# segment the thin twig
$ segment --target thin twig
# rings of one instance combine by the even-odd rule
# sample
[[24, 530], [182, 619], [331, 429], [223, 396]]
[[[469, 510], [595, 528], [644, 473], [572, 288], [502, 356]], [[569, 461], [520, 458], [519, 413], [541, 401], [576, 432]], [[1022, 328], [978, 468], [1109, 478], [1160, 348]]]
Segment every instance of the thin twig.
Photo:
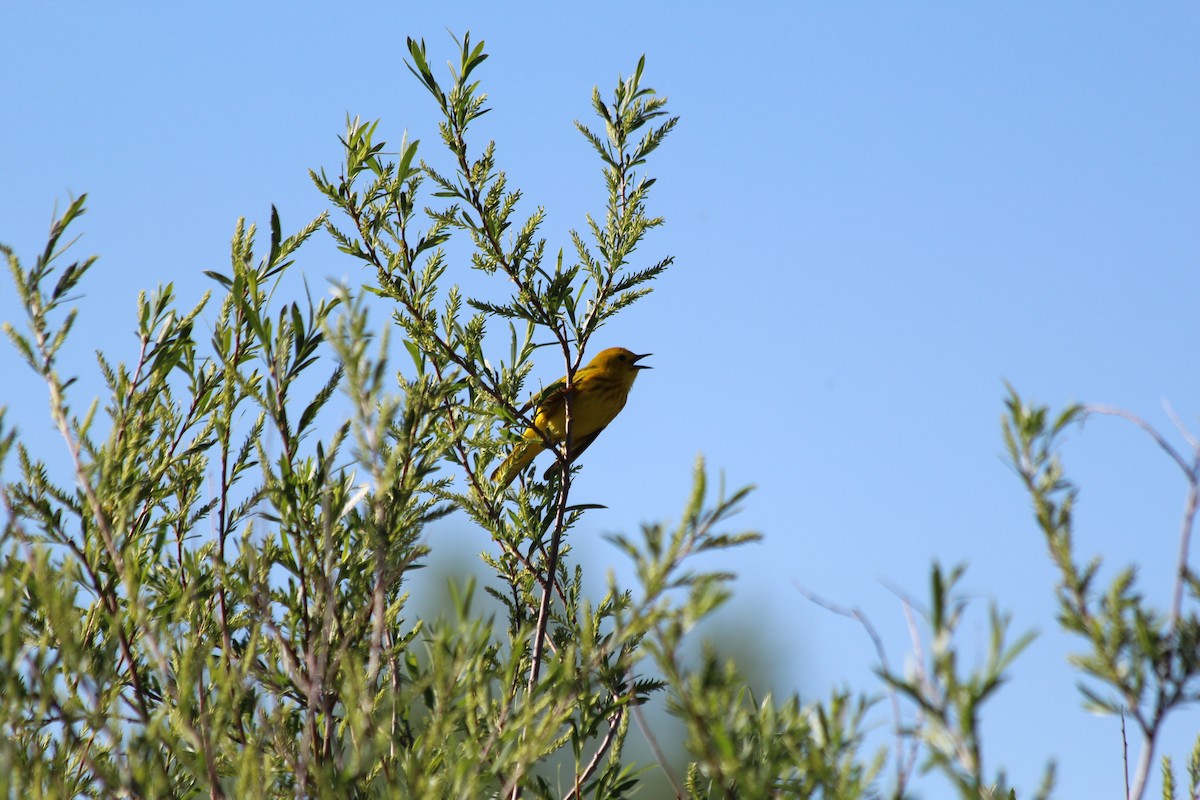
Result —
[[[1180, 528], [1176, 573], [1172, 604], [1170, 611], [1168, 629], [1169, 635], [1173, 636], [1177, 631], [1182, 609], [1184, 589], [1187, 582], [1190, 543], [1198, 507], [1200, 503], [1200, 477], [1194, 473], [1191, 479]], [[1200, 467], [1200, 449], [1197, 449], [1197, 466]]]
[[609, 729], [604, 738], [600, 743], [592, 758], [581, 773], [577, 774], [572, 790], [562, 800], [572, 800], [581, 797], [581, 787], [590, 777], [598, 767], [600, 762], [611, 746], [621, 723], [622, 713], [619, 709], [609, 721]]
[[[568, 465], [562, 470], [550, 546], [546, 563], [546, 573], [533, 640], [533, 646], [527, 692], [531, 700], [535, 691], [545, 650], [545, 641], [557, 572], [560, 545], [565, 526], [565, 519], [571, 479], [569, 464], [572, 442], [572, 417], [573, 371], [570, 367], [570, 353], [565, 338], [559, 338], [569, 367], [563, 386], [564, 412], [564, 445], [561, 457]], [[519, 800], [521, 795], [520, 778], [520, 773], [514, 779], [510, 800]]]
[[[531, 668], [527, 689], [530, 695], [534, 692], [544, 654], [544, 642], [549, 619], [549, 610], [553, 597], [553, 587], [556, 581], [559, 552], [562, 535], [564, 531], [567, 503], [571, 481], [570, 469], [568, 465], [562, 471], [554, 523], [546, 566], [546, 574], [534, 637]], [[564, 411], [564, 446], [562, 459], [569, 464], [572, 442], [572, 426], [573, 374], [569, 369], [563, 389]], [[569, 351], [564, 342], [564, 351], [569, 363]]]
[[1181, 435], [1194, 450], [1200, 450], [1200, 440], [1194, 435], [1191, 432], [1178, 416], [1169, 402], [1166, 400], [1163, 401], [1164, 410]]
[[1164, 403], [1167, 414], [1185, 439], [1193, 449], [1193, 457], [1190, 463], [1152, 426], [1137, 415], [1123, 409], [1103, 405], [1087, 406], [1086, 412], [1115, 416], [1125, 419], [1143, 430], [1180, 466], [1189, 484], [1189, 488], [1180, 530], [1176, 576], [1168, 626], [1169, 634], [1175, 634], [1182, 609], [1183, 594], [1187, 578], [1190, 541], [1200, 500], [1200, 444], [1174, 412], [1168, 403]]
[[675, 774], [646, 722], [639, 706], [634, 705], [632, 709], [633, 718], [648, 744], [656, 761], [664, 773], [671, 786], [677, 800], [682, 800], [687, 797], [678, 778]]
[[[925, 660], [919, 631], [911, 603], [907, 599], [901, 598], [902, 605], [914, 650], [914, 660], [916, 664], [915, 670], [918, 678], [927, 689], [931, 688], [925, 669]], [[925, 711], [918, 707], [917, 719], [914, 725], [914, 732], [919, 731], [925, 722]]]
[[[887, 692], [892, 709], [896, 756], [897, 781], [896, 796], [903, 796], [912, 765], [915, 760], [919, 746], [918, 740], [913, 737], [909, 763], [905, 765], [904, 746], [904, 732], [902, 711], [898, 694], [892, 685], [887, 683]], [[881, 639], [876, 630], [864, 613], [858, 608], [846, 608], [826, 600], [818, 595], [793, 582], [796, 589], [808, 600], [829, 612], [855, 620], [863, 627], [872, 642], [881, 665], [886, 674], [893, 674]]]
[[1128, 800], [1130, 796], [1129, 769], [1128, 754], [1128, 744], [1126, 732], [1125, 710], [1123, 706], [1120, 711], [1121, 721], [1121, 731], [1125, 795]]
[[1139, 756], [1132, 791], [1128, 796], [1129, 800], [1141, 800], [1148, 780], [1156, 742], [1156, 736], [1144, 733], [1144, 740]]
[[1123, 409], [1102, 405], [1089, 405], [1085, 407], [1085, 414], [1097, 414], [1120, 417], [1132, 423], [1147, 433], [1180, 467], [1184, 471], [1185, 475], [1194, 476], [1195, 470], [1171, 444], [1152, 426], [1140, 417], [1133, 413]]

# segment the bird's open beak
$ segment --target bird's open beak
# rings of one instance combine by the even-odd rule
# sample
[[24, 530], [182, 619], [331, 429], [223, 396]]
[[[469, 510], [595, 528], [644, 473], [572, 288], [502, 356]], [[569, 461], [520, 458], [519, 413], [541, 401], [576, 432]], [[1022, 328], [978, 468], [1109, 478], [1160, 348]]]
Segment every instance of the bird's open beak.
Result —
[[636, 362], [643, 358], [647, 357], [653, 354], [647, 352], [646, 354], [634, 355], [633, 360], [635, 363], [632, 369], [651, 369], [650, 365], [645, 365], [637, 364]]

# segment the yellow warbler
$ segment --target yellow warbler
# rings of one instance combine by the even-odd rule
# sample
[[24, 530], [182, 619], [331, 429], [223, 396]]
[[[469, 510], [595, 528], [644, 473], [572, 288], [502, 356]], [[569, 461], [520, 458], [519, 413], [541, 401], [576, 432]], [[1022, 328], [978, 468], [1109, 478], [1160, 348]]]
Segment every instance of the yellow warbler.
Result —
[[[574, 374], [571, 399], [572, 461], [586, 449], [623, 408], [638, 371], [650, 368], [636, 363], [649, 354], [636, 354], [624, 348], [607, 348]], [[549, 386], [531, 405], [537, 404], [533, 426], [524, 432], [523, 439], [493, 474], [491, 479], [505, 488], [531, 462], [546, 444], [541, 431], [556, 445], [565, 439], [565, 378]]]

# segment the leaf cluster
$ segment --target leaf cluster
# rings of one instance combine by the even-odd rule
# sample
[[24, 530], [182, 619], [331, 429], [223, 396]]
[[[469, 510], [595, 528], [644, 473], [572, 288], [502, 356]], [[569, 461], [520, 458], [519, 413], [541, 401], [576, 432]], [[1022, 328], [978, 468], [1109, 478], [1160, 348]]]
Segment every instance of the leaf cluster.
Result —
[[[450, 797], [627, 798], [646, 788], [653, 767], [635, 763], [629, 735], [637, 728], [676, 798], [875, 798], [889, 750], [865, 753], [873, 699], [841, 689], [820, 702], [751, 692], [733, 660], [706, 643], [698, 660], [686, 656], [691, 636], [730, 599], [734, 575], [718, 561], [760, 536], [724, 530], [750, 490], [711, 492], [702, 460], [678, 524], [644, 524], [638, 537], [615, 534], [609, 540], [633, 565], [631, 586], [612, 578], [597, 599], [570, 539], [596, 503], [573, 497], [569, 399], [573, 376], [598, 329], [645, 295], [672, 259], [637, 261], [639, 248], [663, 220], [649, 212], [649, 160], [678, 122], [644, 80], [644, 58], [607, 99], [593, 92], [597, 128], [576, 124], [601, 164], [604, 209], [564, 235], [571, 247], [549, 250], [543, 208], [529, 209], [500, 166], [495, 143], [473, 144], [473, 126], [489, 109], [479, 76], [488, 54], [467, 35], [445, 82], [432, 72], [424, 41], [407, 41], [408, 68], [434, 99], [442, 150], [427, 161], [406, 134], [392, 152], [374, 123], [348, 118], [340, 169], [310, 173], [332, 209], [287, 236], [273, 208], [263, 253], [255, 225], [237, 223], [228, 270], [209, 270], [213, 290], [182, 308], [171, 283], [138, 295], [130, 359], [96, 354], [103, 397], [78, 405], [79, 384], [60, 365], [79, 316], [70, 303], [97, 262], [93, 256], [62, 265], [86, 198], [72, 200], [30, 268], [1, 246], [27, 319], [3, 326], [16, 351], [45, 386], [63, 457], [25, 442], [0, 408], [0, 465], [15, 472], [0, 487], [0, 797]], [[1102, 587], [1099, 560], [1078, 561], [1072, 513], [1078, 497], [1057, 456], [1058, 439], [1074, 422], [1109, 410], [1071, 406], [1057, 416], [1010, 393], [1004, 438], [1058, 572], [1059, 622], [1088, 648], [1074, 657], [1088, 707], [1131, 717], [1144, 739], [1128, 797], [1142, 797], [1163, 720], [1200, 696], [1200, 583], [1187, 561], [1200, 496], [1200, 444], [1187, 457], [1135, 417], [1182, 469], [1188, 482], [1173, 597], [1165, 612], [1151, 605], [1130, 566]], [[896, 799], [907, 797], [910, 766], [941, 772], [964, 798], [1016, 798], [1002, 771], [984, 769], [982, 716], [1032, 635], [1009, 639], [1009, 616], [990, 608], [986, 651], [979, 664], [963, 665], [958, 642], [969, 605], [957, 589], [964, 569], [933, 565], [922, 634], [908, 604], [914, 655], [905, 671], [891, 670], [875, 635], [882, 679], [895, 711]], [[523, 393], [535, 353], [546, 345], [563, 358], [567, 436], [554, 450], [560, 469], [501, 490], [489, 479], [490, 465], [531, 417]], [[412, 580], [437, 542], [432, 524], [456, 511], [488, 534], [487, 579], [451, 582], [451, 606], [441, 613], [418, 611]], [[365, 293], [339, 285], [319, 301], [296, 278], [299, 248], [320, 230], [376, 277]], [[687, 765], [669, 764], [640, 710], [658, 697], [681, 726]], [[468, 268], [496, 280], [508, 298], [466, 296], [452, 280]], [[401, 341], [403, 368], [392, 367], [391, 330], [371, 323], [382, 302]], [[1200, 741], [1186, 764], [1189, 798], [1200, 790]], [[1163, 759], [1164, 798], [1180, 791], [1170, 757]], [[496, 325], [507, 335], [507, 359], [489, 359]], [[1053, 766], [1035, 798], [1051, 794]]]
[[[1127, 412], [1073, 404], [1054, 416], [1047, 407], [1027, 403], [1010, 387], [1003, 433], [1010, 461], [1033, 502], [1034, 514], [1059, 575], [1057, 590], [1060, 627], [1081, 639], [1087, 649], [1071, 656], [1071, 661], [1087, 679], [1077, 685], [1088, 710], [1131, 718], [1142, 737], [1142, 749], [1130, 784], [1127, 771], [1128, 797], [1142, 797], [1159, 734], [1168, 715], [1200, 699], [1200, 580], [1189, 565], [1189, 545], [1200, 494], [1200, 443], [1183, 431], [1194, 450], [1190, 456], [1182, 455], [1148, 424]], [[1077, 554], [1073, 512], [1080, 490], [1066, 478], [1058, 450], [1061, 438], [1069, 427], [1097, 414], [1122, 416], [1147, 432], [1182, 470], [1188, 487], [1181, 529], [1172, 599], [1168, 610], [1157, 609], [1138, 586], [1136, 565], [1124, 566], [1105, 587], [1100, 582], [1101, 559], [1097, 556], [1082, 564]], [[1173, 778], [1163, 782], [1168, 795]]]
[[[693, 764], [677, 782], [681, 796], [853, 797], [867, 791], [873, 771], [856, 761], [864, 703], [838, 694], [829, 705], [749, 698], [733, 666], [709, 656], [697, 671], [679, 658], [681, 639], [729, 598], [732, 573], [696, 568], [694, 560], [756, 540], [756, 534], [719, 531], [747, 493], [707, 504], [703, 464], [679, 527], [645, 526], [641, 542], [614, 539], [635, 563], [636, 589], [610, 582], [602, 598], [590, 597], [569, 534], [596, 504], [569, 498], [572, 470], [501, 493], [487, 479], [487, 467], [504, 444], [497, 425], [529, 422], [519, 397], [538, 344], [558, 345], [570, 378], [598, 328], [645, 294], [671, 258], [638, 267], [634, 251], [663, 219], [649, 215], [646, 163], [677, 122], [643, 80], [643, 60], [608, 101], [593, 97], [603, 133], [579, 126], [602, 160], [606, 211], [569, 236], [575, 257], [547, 260], [541, 208], [518, 220], [522, 197], [498, 167], [494, 142], [474, 151], [468, 128], [488, 110], [478, 75], [487, 53], [467, 35], [445, 86], [430, 70], [424, 43], [408, 40], [409, 68], [435, 98], [448, 167], [426, 163], [406, 137], [393, 155], [372, 122], [348, 121], [341, 170], [311, 175], [345, 225], [323, 214], [287, 236], [273, 208], [264, 248], [254, 224], [237, 223], [228, 269], [207, 271], [213, 290], [183, 309], [170, 283], [137, 298], [134, 354], [127, 361], [97, 354], [104, 396], [78, 409], [79, 387], [60, 365], [78, 315], [66, 305], [97, 261], [93, 257], [62, 266], [67, 230], [85, 210], [82, 196], [55, 222], [45, 251], [30, 268], [4, 250], [27, 320], [4, 330], [49, 392], [49, 409], [65, 451], [66, 478], [49, 450], [29, 447], [0, 411], [0, 466], [15, 460], [16, 475], [0, 487], [5, 517], [0, 560], [0, 795], [30, 797], [629, 797], [642, 785], [647, 768], [632, 762], [626, 744], [638, 708], [661, 694], [686, 725]], [[442, 614], [417, 612], [412, 580], [434, 545], [429, 525], [455, 511], [490, 533], [485, 605], [472, 582], [453, 583], [451, 608]], [[374, 301], [342, 285], [318, 300], [296, 278], [301, 245], [323, 228], [347, 254], [375, 270]], [[504, 280], [512, 295], [502, 303], [467, 296], [444, 282], [455, 264], [453, 241], [466, 242], [469, 266]], [[391, 367], [390, 336], [370, 322], [379, 300], [387, 304], [410, 365]], [[497, 320], [509, 326], [509, 359], [492, 367], [486, 332]]]

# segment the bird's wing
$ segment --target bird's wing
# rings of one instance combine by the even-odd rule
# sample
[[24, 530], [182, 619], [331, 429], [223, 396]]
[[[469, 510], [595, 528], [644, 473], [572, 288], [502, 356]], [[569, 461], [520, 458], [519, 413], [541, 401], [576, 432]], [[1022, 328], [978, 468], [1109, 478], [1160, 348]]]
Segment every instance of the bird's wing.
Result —
[[[532, 412], [534, 416], [541, 416], [545, 418], [554, 418], [564, 414], [565, 379], [560, 379], [546, 387], [519, 410], [522, 414]], [[578, 389], [580, 379], [585, 369], [580, 369], [575, 375], [573, 391]]]
[[[572, 463], [590, 446], [604, 429], [603, 427], [598, 430], [584, 437], [573, 443], [570, 458]], [[560, 469], [560, 462], [556, 459], [554, 462], [545, 472], [543, 476], [543, 480], [549, 480], [551, 476], [558, 473]]]
[[562, 407], [565, 385], [565, 380], [561, 379], [547, 386], [536, 396], [529, 401], [521, 410], [523, 414], [533, 409], [546, 415], [552, 415]]

